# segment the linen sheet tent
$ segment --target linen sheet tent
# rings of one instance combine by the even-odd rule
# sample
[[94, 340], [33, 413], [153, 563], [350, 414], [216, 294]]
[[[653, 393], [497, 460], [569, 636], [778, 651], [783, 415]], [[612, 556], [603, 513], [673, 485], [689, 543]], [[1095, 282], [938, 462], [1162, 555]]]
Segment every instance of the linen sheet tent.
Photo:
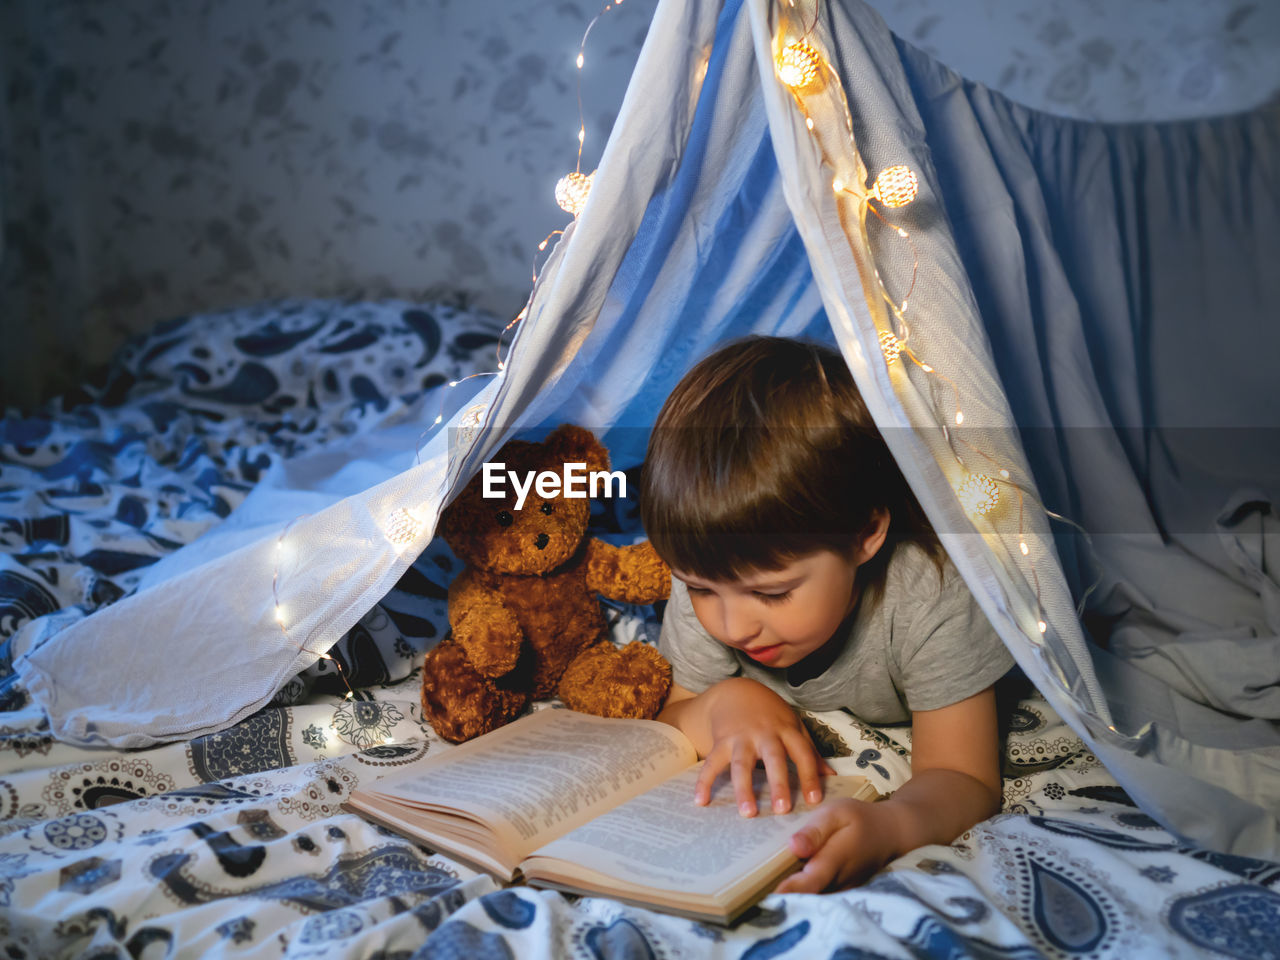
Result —
[[[515, 430], [575, 421], [602, 431], [618, 465], [636, 464], [658, 404], [688, 365], [722, 340], [754, 331], [809, 336], [838, 344], [896, 458], [984, 610], [1027, 674], [1149, 815], [1177, 834], [1221, 851], [1280, 859], [1280, 590], [1275, 571], [1278, 459], [1268, 363], [1280, 353], [1280, 325], [1266, 322], [1280, 289], [1272, 267], [1280, 250], [1275, 107], [1215, 120], [1133, 127], [1094, 125], [1033, 113], [965, 82], [895, 39], [863, 3], [662, 0], [587, 203], [546, 262], [502, 371], [467, 400], [460, 385], [444, 423], [410, 422], [274, 469], [225, 523], [150, 569], [138, 592], [84, 619], [65, 611], [30, 623], [14, 637], [15, 668], [60, 737], [76, 743], [139, 746], [212, 732], [251, 714], [294, 674], [310, 665], [388, 591], [430, 539], [440, 507]], [[872, 174], [900, 163], [920, 178], [916, 201], [892, 212], [860, 195]], [[816, 82], [794, 95], [774, 67], [780, 48], [803, 37], [826, 59]], [[966, 510], [956, 492], [969, 473], [987, 475], [1000, 500], [985, 516]], [[1074, 600], [1090, 589], [1108, 651], [1084, 639]], [[1088, 542], [1064, 526], [1055, 540], [1042, 501], [1093, 533]]]

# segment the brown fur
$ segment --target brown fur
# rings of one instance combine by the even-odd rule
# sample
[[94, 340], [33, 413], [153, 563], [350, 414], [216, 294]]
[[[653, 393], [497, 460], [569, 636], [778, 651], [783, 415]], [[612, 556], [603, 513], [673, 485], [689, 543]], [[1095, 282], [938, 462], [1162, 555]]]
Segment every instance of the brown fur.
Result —
[[[586, 536], [590, 501], [558, 495], [545, 500], [531, 487], [521, 510], [515, 510], [513, 494], [504, 500], [483, 498], [483, 478], [478, 473], [444, 513], [440, 527], [447, 543], [466, 566], [449, 588], [450, 635], [425, 655], [422, 698], [426, 718], [441, 737], [457, 743], [497, 728], [517, 717], [530, 700], [558, 695], [569, 708], [610, 717], [653, 717], [662, 706], [670, 685], [670, 667], [657, 651], [640, 643], [616, 649], [610, 641], [596, 594], [624, 602], [650, 603], [669, 595], [670, 571], [648, 543], [618, 548]], [[515, 471], [561, 470], [563, 462], [585, 462], [587, 471], [608, 470], [608, 454], [588, 430], [564, 424], [539, 445], [512, 440], [493, 458]], [[512, 520], [504, 527], [497, 519], [503, 510]]]

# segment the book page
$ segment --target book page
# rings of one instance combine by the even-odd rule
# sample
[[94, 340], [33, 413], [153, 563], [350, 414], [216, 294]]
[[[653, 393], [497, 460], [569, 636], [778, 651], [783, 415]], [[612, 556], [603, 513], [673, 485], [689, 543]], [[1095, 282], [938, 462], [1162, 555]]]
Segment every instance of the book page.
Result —
[[[712, 895], [732, 885], [787, 848], [789, 839], [819, 807], [800, 802], [799, 790], [793, 780], [793, 811], [774, 815], [763, 802], [758, 815], [747, 819], [739, 814], [731, 786], [720, 781], [709, 805], [700, 807], [693, 802], [696, 766], [535, 851], [533, 859], [556, 858], [626, 882], [676, 893]], [[874, 797], [875, 792], [863, 777], [829, 777], [824, 780], [824, 800], [839, 796]], [[764, 771], [757, 769], [755, 777], [756, 797], [769, 796]]]
[[520, 858], [544, 842], [638, 794], [696, 762], [696, 752], [680, 732], [658, 721], [606, 719], [562, 709], [544, 709], [416, 766], [412, 777], [380, 781], [371, 792], [414, 802], [478, 814], [494, 828], [508, 855]]

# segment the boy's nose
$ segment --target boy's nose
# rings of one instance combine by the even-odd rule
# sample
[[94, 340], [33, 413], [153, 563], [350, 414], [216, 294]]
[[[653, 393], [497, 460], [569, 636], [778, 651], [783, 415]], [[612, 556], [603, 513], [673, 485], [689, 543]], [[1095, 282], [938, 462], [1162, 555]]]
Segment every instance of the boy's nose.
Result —
[[734, 646], [744, 646], [757, 636], [760, 628], [759, 622], [746, 611], [731, 603], [725, 603], [722, 608], [721, 618], [724, 642]]

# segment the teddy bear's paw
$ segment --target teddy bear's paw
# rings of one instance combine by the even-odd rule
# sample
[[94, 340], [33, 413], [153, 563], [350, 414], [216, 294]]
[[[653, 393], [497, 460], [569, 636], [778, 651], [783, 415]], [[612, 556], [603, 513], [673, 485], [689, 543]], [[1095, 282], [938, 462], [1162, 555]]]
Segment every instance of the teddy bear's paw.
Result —
[[649, 718], [654, 717], [664, 704], [671, 682], [671, 667], [655, 648], [635, 642], [618, 649], [606, 640], [587, 649], [568, 666], [559, 685], [558, 694], [563, 703], [571, 709], [606, 717]]
[[453, 629], [453, 635], [467, 655], [473, 668], [482, 676], [496, 678], [508, 674], [516, 665], [520, 655], [523, 636], [515, 616], [504, 608], [493, 606], [469, 616], [462, 617]]
[[455, 743], [465, 741], [497, 728], [516, 718], [528, 703], [527, 694], [500, 686], [474, 669], [460, 645], [451, 639], [446, 639], [425, 654], [421, 697], [425, 717], [440, 737]]
[[633, 604], [649, 604], [669, 597], [671, 576], [669, 567], [659, 556], [649, 541], [618, 547], [593, 538], [588, 545], [588, 583], [596, 591], [611, 599]]

